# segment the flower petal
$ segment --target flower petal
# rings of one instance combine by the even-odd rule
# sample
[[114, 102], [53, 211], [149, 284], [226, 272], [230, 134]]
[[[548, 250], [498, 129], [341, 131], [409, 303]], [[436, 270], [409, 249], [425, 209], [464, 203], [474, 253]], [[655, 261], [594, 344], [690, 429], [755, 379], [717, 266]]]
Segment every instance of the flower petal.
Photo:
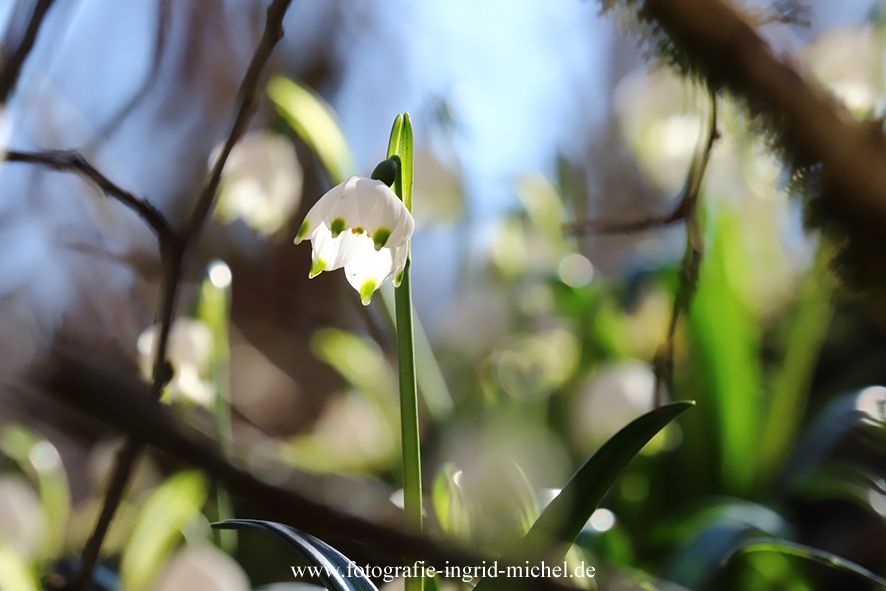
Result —
[[[324, 224], [324, 218], [330, 206], [338, 197], [335, 193], [341, 193], [344, 189], [343, 185], [338, 185], [328, 192], [316, 202], [308, 212], [297, 233], [294, 243], [298, 244], [306, 238], [310, 239], [320, 226]], [[328, 198], [332, 194], [332, 201]]]
[[360, 243], [358, 239], [366, 237], [349, 232], [344, 232], [334, 239], [330, 230], [326, 225], [321, 223], [311, 234], [312, 252], [312, 265], [308, 278], [313, 278], [321, 272], [334, 270], [340, 268], [346, 264], [353, 258], [359, 247]]
[[403, 272], [406, 265], [409, 252], [409, 246], [404, 244], [404, 245], [392, 249], [393, 279], [393, 283], [395, 287], [399, 287], [403, 277]]
[[362, 304], [368, 305], [374, 292], [394, 273], [394, 267], [391, 250], [386, 248], [376, 251], [370, 238], [364, 235], [356, 235], [360, 243], [356, 253], [345, 266], [345, 273], [351, 286], [360, 293]]
[[[359, 214], [357, 203], [357, 194], [355, 190], [355, 185], [363, 179], [353, 176], [346, 181], [327, 193], [321, 200], [331, 195], [328, 209], [324, 212], [323, 219], [331, 231], [332, 236], [336, 237], [346, 229], [352, 229], [360, 227]], [[332, 193], [341, 187], [340, 193]]]
[[411, 214], [401, 202], [403, 210], [403, 214], [400, 218], [397, 225], [393, 230], [388, 240], [387, 246], [390, 248], [397, 248], [405, 245], [411, 238], [413, 234], [415, 226], [414, 218]]
[[360, 223], [374, 239], [376, 251], [385, 246], [395, 247], [402, 244], [409, 239], [401, 236], [393, 236], [396, 230], [403, 227], [406, 218], [411, 217], [407, 209], [393, 191], [383, 182], [369, 179], [360, 179], [355, 183], [356, 202], [358, 207]]

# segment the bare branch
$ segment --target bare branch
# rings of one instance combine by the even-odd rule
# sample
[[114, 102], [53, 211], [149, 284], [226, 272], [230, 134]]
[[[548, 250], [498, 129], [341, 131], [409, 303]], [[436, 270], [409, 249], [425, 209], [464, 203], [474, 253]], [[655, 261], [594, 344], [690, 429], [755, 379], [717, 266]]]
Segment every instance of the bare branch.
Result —
[[55, 0], [37, 0], [25, 33], [19, 45], [0, 68], [0, 106], [5, 104], [16, 86], [22, 68], [35, 43], [38, 34], [46, 15]]
[[606, 8], [619, 4], [633, 11], [640, 22], [650, 26], [652, 38], [662, 55], [684, 71], [703, 77], [715, 91], [728, 91], [746, 105], [757, 129], [776, 150], [789, 170], [796, 187], [801, 189], [808, 201], [807, 222], [828, 232], [830, 238], [843, 245], [836, 264], [844, 278], [860, 287], [886, 290], [886, 251], [882, 248], [886, 225], [886, 137], [883, 132], [883, 121], [878, 119], [858, 120], [826, 90], [812, 80], [789, 59], [777, 57], [770, 46], [754, 29], [750, 19], [724, 0], [601, 0]]
[[73, 172], [92, 182], [106, 195], [118, 201], [139, 215], [150, 227], [160, 239], [164, 240], [172, 235], [172, 228], [161, 212], [147, 201], [121, 188], [110, 180], [95, 168], [76, 150], [60, 151], [26, 152], [13, 150], [9, 150], [1, 154], [7, 162], [18, 162], [36, 164], [60, 171]]
[[616, 220], [597, 219], [574, 222], [562, 225], [563, 231], [568, 235], [581, 235], [586, 233], [607, 234], [631, 234], [669, 225], [684, 219], [684, 213], [679, 205], [672, 212], [663, 214], [634, 219]]
[[[157, 317], [160, 327], [157, 352], [153, 369], [150, 399], [156, 404], [171, 373], [166, 357], [168, 341], [183, 264], [189, 248], [197, 238], [213, 207], [224, 166], [233, 147], [247, 129], [257, 105], [258, 86], [262, 72], [276, 45], [284, 34], [282, 22], [292, 0], [273, 0], [268, 9], [265, 29], [242, 81], [238, 92], [239, 104], [228, 138], [199, 195], [193, 212], [182, 234], [175, 235], [175, 239], [160, 243], [164, 275]], [[124, 495], [135, 464], [140, 454], [142, 443], [129, 438], [117, 457], [100, 516], [81, 556], [81, 567], [70, 585], [74, 590], [88, 591], [92, 583], [92, 571], [113, 517]]]
[[703, 249], [703, 239], [697, 215], [697, 207], [701, 186], [714, 144], [719, 135], [717, 128], [717, 98], [715, 93], [710, 91], [710, 110], [708, 131], [693, 160], [688, 173], [684, 195], [677, 210], [683, 212], [683, 216], [686, 221], [686, 246], [681, 266], [680, 283], [673, 304], [666, 338], [655, 357], [655, 373], [656, 377], [655, 394], [659, 405], [663, 403], [663, 383], [672, 393], [673, 389], [673, 373], [674, 339], [678, 320], [681, 313], [688, 309], [698, 281]]
[[274, 0], [267, 10], [266, 27], [238, 91], [239, 108], [234, 119], [230, 133], [202, 189], [184, 234], [185, 240], [189, 242], [198, 235], [213, 207], [224, 167], [233, 147], [246, 131], [258, 105], [258, 86], [263, 69], [278, 42], [284, 35], [282, 22], [292, 0]]

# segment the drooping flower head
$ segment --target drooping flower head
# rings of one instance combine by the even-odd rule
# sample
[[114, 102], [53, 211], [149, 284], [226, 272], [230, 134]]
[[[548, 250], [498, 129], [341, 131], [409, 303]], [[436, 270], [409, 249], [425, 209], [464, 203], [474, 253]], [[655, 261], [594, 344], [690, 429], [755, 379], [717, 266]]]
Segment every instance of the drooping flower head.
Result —
[[330, 190], [320, 198], [308, 213], [295, 238], [296, 245], [306, 238], [312, 242], [312, 265], [309, 276], [313, 278], [323, 271], [329, 271], [344, 267], [347, 280], [360, 294], [363, 304], [368, 306], [372, 295], [388, 278], [393, 276], [395, 285], [399, 285], [408, 255], [408, 243], [414, 230], [413, 217], [395, 193], [382, 181], [354, 176]]

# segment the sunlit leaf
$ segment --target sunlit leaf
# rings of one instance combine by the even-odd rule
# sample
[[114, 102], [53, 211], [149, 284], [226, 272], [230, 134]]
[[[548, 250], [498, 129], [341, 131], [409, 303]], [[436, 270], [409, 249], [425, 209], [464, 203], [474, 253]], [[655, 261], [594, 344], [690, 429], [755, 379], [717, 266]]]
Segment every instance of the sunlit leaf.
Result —
[[361, 571], [351, 570], [354, 564], [348, 558], [321, 540], [283, 524], [274, 522], [248, 519], [239, 519], [212, 524], [214, 528], [237, 529], [252, 528], [266, 531], [284, 540], [311, 564], [319, 567], [319, 577], [328, 591], [378, 591], [375, 586]]
[[324, 100], [306, 85], [276, 75], [269, 82], [267, 92], [281, 114], [299, 135], [312, 149], [326, 170], [331, 185], [338, 185], [348, 177], [356, 173], [358, 168], [335, 113]]
[[[647, 413], [631, 422], [612, 437], [583, 464], [545, 509], [529, 531], [501, 561], [505, 563], [520, 564], [527, 560], [533, 561], [543, 559], [551, 563], [559, 561], [563, 557], [603, 498], [624, 469], [637, 453], [660, 431], [678, 416], [695, 404], [690, 401], [678, 401], [667, 404]], [[476, 591], [489, 591], [496, 588], [496, 579], [484, 579], [477, 586]]]
[[807, 393], [821, 348], [825, 338], [832, 314], [831, 295], [834, 287], [827, 268], [830, 260], [827, 249], [821, 246], [816, 261], [803, 286], [785, 349], [785, 357], [778, 374], [762, 433], [760, 462], [764, 465], [763, 471], [771, 473], [783, 461], [796, 437], [805, 412]]
[[145, 503], [121, 559], [120, 568], [121, 587], [125, 591], [144, 591], [148, 588], [180, 538], [182, 530], [198, 515], [207, 495], [207, 487], [204, 477], [197, 471], [184, 471], [170, 477], [152, 493]]
[[847, 572], [854, 574], [880, 586], [886, 588], [886, 580], [865, 568], [851, 561], [847, 560], [829, 552], [803, 545], [783, 540], [774, 540], [763, 538], [757, 538], [744, 541], [732, 554], [755, 552], [776, 552], [799, 557], [816, 562]]
[[413, 211], [414, 165], [414, 144], [413, 130], [411, 119], [408, 113], [403, 113], [402, 134], [400, 140], [400, 147], [398, 153], [400, 157], [402, 165], [402, 189], [403, 201], [409, 211]]
[[719, 438], [720, 462], [720, 480], [726, 491], [736, 493], [748, 491], [753, 484], [759, 440], [762, 395], [758, 322], [739, 290], [749, 284], [752, 272], [738, 219], [732, 215], [721, 215], [716, 219], [713, 242], [703, 261], [697, 290], [692, 302], [689, 315], [689, 329], [692, 345], [704, 377], [711, 404], [704, 406], [712, 414]]
[[67, 476], [57, 449], [47, 440], [19, 425], [7, 425], [0, 434], [0, 451], [15, 461], [37, 489], [46, 519], [46, 529], [39, 555], [39, 559], [46, 560], [58, 556], [64, 544], [68, 522], [71, 512], [71, 500]]
[[466, 502], [459, 482], [461, 474], [453, 462], [447, 462], [440, 469], [434, 481], [432, 488], [432, 502], [437, 520], [443, 532], [456, 539], [463, 540], [469, 540], [471, 522], [469, 509]]
[[[221, 260], [211, 262], [208, 271], [208, 277], [202, 282], [197, 308], [197, 317], [209, 327], [212, 333], [212, 352], [210, 360], [210, 374], [213, 385], [212, 417], [215, 436], [224, 454], [229, 457], [233, 451], [230, 403], [230, 342], [229, 338], [230, 310], [230, 286], [232, 278], [230, 268]], [[218, 485], [214, 501], [217, 519], [221, 521], [234, 517], [230, 496], [224, 487]], [[237, 532], [218, 532], [217, 541], [220, 547], [228, 553], [233, 555], [237, 546]]]
[[14, 548], [0, 540], [0, 591], [38, 591], [39, 588], [36, 577], [31, 566]]

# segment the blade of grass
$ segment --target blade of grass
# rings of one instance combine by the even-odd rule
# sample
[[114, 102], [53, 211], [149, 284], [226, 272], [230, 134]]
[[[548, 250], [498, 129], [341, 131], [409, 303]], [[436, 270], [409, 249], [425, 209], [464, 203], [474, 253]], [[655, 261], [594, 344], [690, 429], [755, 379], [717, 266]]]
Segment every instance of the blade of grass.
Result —
[[48, 440], [21, 426], [12, 424], [5, 427], [0, 434], [0, 451], [16, 462], [37, 489], [46, 520], [46, 525], [39, 554], [37, 559], [40, 563], [57, 558], [64, 545], [72, 504], [67, 476], [58, 451]]
[[[209, 267], [209, 277], [202, 283], [196, 316], [208, 325], [212, 333], [211, 378], [215, 390], [211, 412], [215, 437], [224, 456], [230, 460], [233, 452], [230, 400], [230, 380], [229, 371], [230, 349], [228, 328], [230, 320], [230, 269], [223, 261], [213, 261]], [[234, 517], [232, 503], [226, 490], [214, 482], [216, 517], [220, 522]], [[215, 539], [218, 546], [227, 553], [232, 554], [236, 551], [237, 543], [236, 531], [218, 531]]]
[[246, 519], [238, 519], [212, 524], [213, 529], [231, 529], [254, 528], [274, 534], [284, 540], [309, 562], [321, 568], [319, 577], [325, 587], [331, 591], [377, 591], [375, 585], [360, 571], [353, 569], [355, 564], [337, 550], [316, 537], [301, 532], [287, 525], [275, 522]]
[[760, 452], [762, 475], [770, 477], [784, 460], [796, 438], [805, 413], [806, 396], [815, 366], [829, 326], [833, 311], [831, 297], [834, 286], [828, 274], [828, 267], [831, 257], [828, 249], [822, 244], [817, 254], [815, 263], [804, 283], [796, 313], [785, 348], [785, 358], [776, 382], [770, 409], [763, 429]]
[[123, 553], [120, 564], [120, 577], [121, 587], [127, 591], [143, 591], [150, 588], [152, 581], [173, 549], [181, 534], [181, 530], [198, 514], [206, 498], [206, 484], [202, 475], [194, 470], [179, 473], [170, 477], [152, 493], [144, 505], [129, 541]]
[[742, 543], [726, 560], [724, 564], [736, 554], [754, 552], [775, 552], [787, 555], [795, 556], [826, 565], [842, 571], [854, 574], [880, 586], [886, 589], [886, 580], [863, 567], [855, 563], [828, 552], [800, 544], [783, 540], [774, 540], [763, 538], [753, 538]]
[[[530, 529], [502, 559], [502, 563], [513, 564], [543, 560], [549, 563], [556, 563], [562, 559], [590, 517], [623, 470], [638, 452], [658, 433], [675, 418], [696, 403], [689, 401], [676, 401], [657, 408], [634, 420], [609, 439], [577, 470], [560, 492], [548, 505]], [[480, 581], [474, 591], [490, 591], [496, 588], [497, 580], [492, 577]]]
[[703, 407], [711, 416], [710, 421], [717, 426], [720, 458], [720, 478], [723, 492], [740, 495], [749, 492], [754, 485], [757, 467], [752, 459], [758, 457], [762, 408], [762, 383], [759, 346], [760, 340], [759, 322], [738, 290], [751, 283], [753, 269], [748, 258], [739, 216], [727, 211], [712, 218], [714, 234], [710, 248], [701, 267], [697, 289], [687, 318], [692, 351], [697, 357], [710, 402]]

